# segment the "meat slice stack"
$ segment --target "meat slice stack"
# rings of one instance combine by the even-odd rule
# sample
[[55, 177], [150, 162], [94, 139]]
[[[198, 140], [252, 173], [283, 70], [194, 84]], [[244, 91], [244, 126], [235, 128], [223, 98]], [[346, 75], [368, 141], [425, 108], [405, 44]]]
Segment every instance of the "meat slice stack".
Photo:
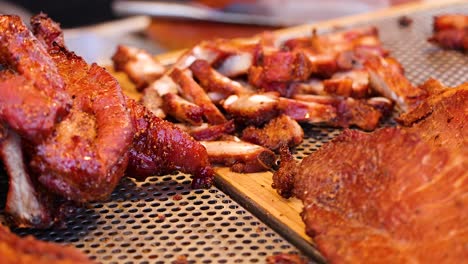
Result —
[[[141, 70], [136, 74], [134, 65], [159, 64], [155, 59], [149, 64], [147, 54], [140, 50], [141, 56], [134, 56], [137, 49], [120, 46], [113, 57], [114, 67], [117, 71], [124, 71], [142, 92], [142, 103], [159, 116], [176, 123], [197, 138], [201, 135], [211, 161], [244, 172], [262, 171], [270, 169], [270, 158], [266, 159], [264, 153], [278, 152], [281, 146], [293, 148], [303, 141], [303, 133], [300, 124], [324, 125], [343, 128], [356, 127], [368, 131], [376, 129], [381, 121], [392, 111], [394, 105], [403, 112], [413, 109], [427, 96], [425, 91], [411, 84], [404, 74], [402, 66], [383, 48], [376, 27], [365, 27], [324, 34], [319, 34], [313, 29], [310, 36], [284, 40], [268, 31], [252, 41], [218, 40], [201, 42], [178, 58], [176, 62], [168, 67], [161, 77], [143, 87], [140, 85], [155, 77], [153, 73]], [[205, 136], [232, 125], [232, 120], [236, 129], [222, 131], [209, 139]], [[251, 147], [248, 143], [256, 144], [261, 147]], [[236, 150], [235, 156], [231, 150]]]
[[[274, 177], [276, 187], [280, 189], [282, 194], [290, 194], [293, 185], [293, 194], [303, 201], [304, 207], [302, 214], [307, 234], [313, 238], [322, 254], [332, 263], [461, 263], [468, 257], [468, 211], [466, 207], [468, 203], [468, 130], [466, 126], [468, 103], [468, 83], [454, 89], [445, 89], [438, 83], [432, 80], [425, 84], [425, 89], [433, 95], [413, 111], [401, 117], [407, 127], [383, 128], [371, 133], [348, 130], [306, 158], [296, 167], [291, 159], [284, 157], [285, 164]], [[293, 173], [288, 172], [293, 168]]]
[[124, 175], [141, 179], [150, 175], [164, 174], [177, 170], [194, 175], [193, 187], [208, 187], [212, 184], [213, 174], [205, 148], [182, 130], [155, 116], [148, 110], [125, 96], [117, 80], [104, 69], [96, 64], [89, 65], [79, 56], [67, 50], [60, 26], [44, 14], [39, 14], [31, 19], [34, 36], [17, 16], [0, 15], [0, 63], [4, 69], [0, 73], [0, 155], [9, 175], [10, 182], [5, 211], [14, 224], [19, 226], [48, 227], [60, 221], [68, 205], [79, 205], [87, 202], [106, 199]]

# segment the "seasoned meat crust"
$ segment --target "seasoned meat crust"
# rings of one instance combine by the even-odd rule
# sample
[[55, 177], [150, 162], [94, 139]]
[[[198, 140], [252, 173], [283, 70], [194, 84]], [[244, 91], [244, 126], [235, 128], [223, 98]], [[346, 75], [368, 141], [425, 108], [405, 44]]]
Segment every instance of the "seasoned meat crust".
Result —
[[281, 194], [288, 196], [291, 175], [286, 172], [293, 172], [294, 195], [303, 201], [304, 207], [302, 214], [307, 234], [313, 238], [322, 254], [332, 263], [461, 263], [467, 256], [468, 197], [468, 131], [466, 127], [468, 103], [468, 83], [448, 90], [431, 80], [422, 87], [433, 95], [413, 111], [399, 119], [408, 127], [383, 128], [371, 133], [367, 133], [354, 130], [346, 130], [335, 139], [307, 157], [295, 169], [290, 162], [285, 162], [286, 169], [280, 169], [273, 179]]
[[31, 236], [29, 236], [22, 238], [10, 232], [7, 228], [0, 224], [0, 248], [1, 264], [15, 264], [19, 263], [26, 264], [71, 264], [75, 263], [84, 264], [88, 264], [95, 263], [90, 260], [85, 255], [74, 248], [51, 243], [40, 241]]

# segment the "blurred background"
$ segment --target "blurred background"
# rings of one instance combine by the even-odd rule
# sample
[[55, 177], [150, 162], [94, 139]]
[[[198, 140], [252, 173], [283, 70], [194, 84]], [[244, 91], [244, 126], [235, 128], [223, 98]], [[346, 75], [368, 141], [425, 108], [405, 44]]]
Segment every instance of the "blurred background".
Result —
[[41, 12], [47, 13], [54, 20], [60, 22], [65, 31], [67, 44], [71, 50], [75, 50], [89, 62], [94, 61], [101, 63], [107, 63], [114, 52], [117, 44], [123, 44], [135, 46], [146, 49], [151, 53], [156, 54], [192, 46], [202, 40], [211, 39], [220, 37], [227, 38], [252, 36], [263, 31], [368, 12], [407, 2], [415, 2], [419, 0], [296, 0], [292, 1], [282, 0], [182, 0], [163, 1], [149, 0], [144, 1], [128, 0], [20, 0], [10, 1], [0, 0], [0, 13], [21, 15], [26, 22], [34, 14]]

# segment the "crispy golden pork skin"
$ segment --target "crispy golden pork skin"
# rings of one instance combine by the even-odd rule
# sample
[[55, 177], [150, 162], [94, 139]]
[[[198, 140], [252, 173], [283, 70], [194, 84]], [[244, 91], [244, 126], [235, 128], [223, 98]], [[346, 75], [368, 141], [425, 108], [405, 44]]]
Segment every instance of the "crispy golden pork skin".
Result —
[[[65, 83], [66, 92], [72, 96], [73, 104], [69, 115], [55, 127], [55, 132], [43, 142], [37, 146], [37, 155], [33, 158], [32, 166], [39, 175], [39, 181], [50, 190], [70, 200], [81, 202], [103, 199], [108, 197], [123, 175], [128, 161], [128, 150], [133, 140], [133, 126], [123, 93], [117, 81], [105, 69], [94, 64], [90, 66], [81, 58], [60, 45], [63, 41], [60, 34], [53, 32], [60, 29], [55, 23], [45, 16], [40, 15], [32, 18], [34, 30], [38, 38], [42, 40]], [[59, 38], [55, 41], [51, 35]]]
[[0, 64], [8, 69], [0, 71], [0, 122], [4, 122], [26, 139], [33, 142], [39, 142], [51, 133], [56, 123], [67, 114], [71, 101], [70, 97], [64, 90], [64, 83], [53, 61], [48, 55], [46, 50], [32, 34], [18, 16], [0, 15]]
[[22, 238], [10, 232], [7, 228], [0, 224], [0, 248], [1, 264], [16, 264], [20, 263], [25, 264], [87, 264], [95, 263], [87, 258], [88, 257], [76, 249], [71, 247], [40, 241], [31, 236], [29, 236]]
[[371, 133], [348, 130], [306, 158], [295, 168], [285, 155], [285, 168], [275, 175], [275, 187], [280, 189], [280, 194], [287, 196], [291, 195], [291, 181], [294, 185], [293, 194], [304, 202], [302, 217], [306, 225], [306, 232], [313, 238], [322, 254], [332, 263], [460, 263], [466, 260], [468, 239], [466, 228], [468, 224], [468, 180], [468, 130], [466, 126], [468, 103], [468, 83], [456, 88], [441, 90], [433, 88], [438, 85], [429, 81], [425, 90], [434, 94], [408, 114], [400, 118], [408, 127], [383, 128]]
[[193, 188], [202, 188], [211, 186], [213, 180], [214, 172], [211, 168], [206, 150], [200, 143], [168, 121], [163, 120], [151, 114], [148, 109], [128, 98], [128, 104], [132, 117], [132, 121], [136, 131], [133, 141], [133, 145], [129, 152], [130, 159], [127, 169], [127, 175], [139, 179], [143, 179], [148, 176], [153, 175], [163, 175], [177, 170], [194, 175], [192, 183]]

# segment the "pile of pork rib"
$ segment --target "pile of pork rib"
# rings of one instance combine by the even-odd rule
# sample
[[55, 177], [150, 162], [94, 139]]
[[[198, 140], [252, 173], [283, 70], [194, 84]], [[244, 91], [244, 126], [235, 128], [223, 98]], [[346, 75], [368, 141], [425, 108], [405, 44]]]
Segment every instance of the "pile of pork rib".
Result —
[[177, 170], [193, 175], [193, 187], [208, 187], [212, 184], [213, 172], [204, 147], [177, 127], [155, 116], [141, 105], [125, 96], [116, 79], [103, 68], [95, 64], [89, 65], [80, 57], [66, 49], [60, 26], [42, 13], [31, 19], [32, 33], [17, 16], [0, 15], [0, 63], [3, 68], [0, 72], [0, 155], [9, 177], [9, 187], [5, 210], [11, 221], [18, 226], [47, 227], [61, 220], [72, 206], [90, 201], [106, 199], [124, 175], [141, 178], [151, 175], [164, 174]]
[[311, 36], [291, 38], [284, 41], [272, 34], [265, 33], [252, 42], [227, 40], [218, 40], [202, 42], [186, 52], [172, 65], [165, 67], [144, 50], [126, 46], [119, 46], [112, 59], [116, 70], [125, 72], [129, 78], [142, 93], [141, 102], [156, 115], [175, 123], [206, 147], [211, 163], [230, 167], [235, 172], [255, 172], [269, 170], [275, 162], [275, 153], [283, 146], [294, 147], [302, 142], [304, 134], [300, 124], [305, 123], [345, 128], [353, 126], [368, 131], [374, 130], [382, 119], [392, 112], [394, 104], [402, 111], [406, 111], [426, 97], [425, 91], [414, 86], [405, 78], [402, 67], [382, 46], [375, 26], [322, 35], [312, 32]]

